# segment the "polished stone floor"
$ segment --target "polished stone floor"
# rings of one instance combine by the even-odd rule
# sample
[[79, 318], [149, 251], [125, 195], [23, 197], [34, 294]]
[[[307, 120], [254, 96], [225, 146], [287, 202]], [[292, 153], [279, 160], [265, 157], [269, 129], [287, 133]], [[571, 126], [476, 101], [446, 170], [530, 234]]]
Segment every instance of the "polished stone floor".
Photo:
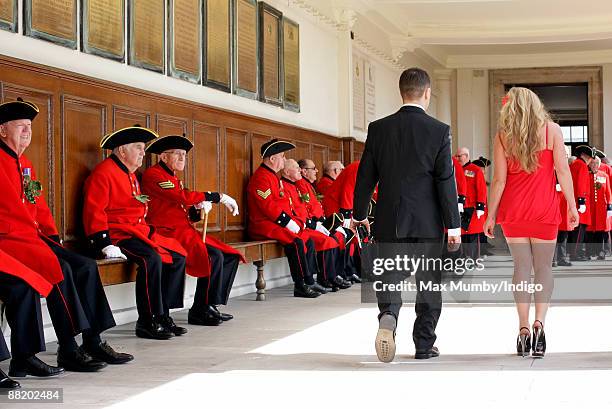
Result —
[[[398, 352], [394, 363], [384, 364], [377, 362], [373, 346], [377, 325], [375, 304], [361, 304], [359, 285], [350, 289], [309, 300], [293, 298], [291, 288], [285, 287], [268, 290], [268, 301], [256, 302], [252, 294], [233, 299], [225, 309], [237, 318], [218, 327], [189, 327], [189, 334], [166, 341], [145, 340], [134, 337], [132, 324], [112, 329], [104, 335], [114, 347], [135, 354], [136, 360], [128, 365], [111, 367], [94, 374], [69, 373], [60, 378], [44, 380], [28, 378], [21, 381], [24, 388], [63, 388], [63, 408], [92, 407], [132, 408], [197, 406], [203, 408], [234, 407], [275, 408], [382, 407], [386, 405], [471, 407], [519, 407], [535, 405], [558, 408], [593, 407], [612, 407], [612, 395], [609, 391], [612, 380], [612, 303], [601, 299], [588, 303], [565, 302], [551, 306], [546, 324], [548, 347], [546, 359], [519, 358], [513, 354], [517, 325], [514, 306], [509, 303], [488, 304], [480, 303], [446, 303], [439, 323], [437, 344], [442, 354], [439, 358], [423, 361], [414, 360], [411, 330], [414, 313], [409, 303], [402, 309], [397, 332]], [[593, 262], [555, 270], [560, 287], [566, 278], [579, 282], [595, 280], [593, 286], [607, 290], [612, 299], [612, 273], [609, 261]], [[493, 256], [486, 261], [488, 276], [509, 276], [513, 270], [508, 256]], [[57, 405], [13, 404], [2, 401], [0, 408], [50, 408]], [[55, 362], [55, 344], [49, 344], [46, 352], [39, 355], [47, 362]], [[186, 325], [186, 311], [173, 314], [177, 323]], [[0, 367], [7, 370], [6, 360]]]

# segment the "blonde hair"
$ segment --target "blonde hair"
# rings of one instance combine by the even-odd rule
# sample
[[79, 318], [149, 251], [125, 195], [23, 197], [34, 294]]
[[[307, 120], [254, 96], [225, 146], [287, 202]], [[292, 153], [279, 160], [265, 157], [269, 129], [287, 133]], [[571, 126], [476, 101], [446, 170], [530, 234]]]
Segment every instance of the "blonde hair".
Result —
[[549, 121], [550, 117], [544, 106], [536, 94], [527, 88], [519, 87], [512, 87], [505, 97], [505, 103], [500, 111], [499, 126], [500, 138], [504, 138], [506, 152], [508, 157], [516, 161], [522, 170], [532, 174], [539, 166], [538, 152], [541, 148], [539, 133], [540, 129]]

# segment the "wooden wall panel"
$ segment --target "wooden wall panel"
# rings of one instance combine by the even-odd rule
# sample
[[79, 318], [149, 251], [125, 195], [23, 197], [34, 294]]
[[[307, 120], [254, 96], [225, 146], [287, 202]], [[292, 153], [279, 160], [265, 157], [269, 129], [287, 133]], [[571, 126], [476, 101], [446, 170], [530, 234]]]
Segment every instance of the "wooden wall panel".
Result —
[[[191, 156], [194, 179], [192, 182], [195, 190], [200, 191], [217, 191], [222, 192], [221, 183], [221, 129], [219, 126], [211, 125], [199, 122], [195, 122], [193, 127], [194, 143], [194, 147], [191, 152]], [[208, 231], [220, 231], [221, 227], [220, 206], [213, 206], [213, 210], [209, 213], [208, 224]]]
[[246, 203], [246, 187], [249, 177], [249, 144], [247, 132], [228, 128], [225, 134], [225, 158], [224, 162], [225, 168], [224, 187], [223, 192], [228, 194], [238, 202], [241, 210], [242, 210], [238, 216], [232, 216], [224, 206], [221, 213], [224, 215], [225, 239], [229, 241], [240, 241], [244, 238], [244, 234], [246, 225], [246, 213], [245, 209]]
[[311, 148], [311, 144], [309, 143], [295, 140], [291, 141], [296, 145], [296, 148], [287, 152], [285, 157], [294, 159], [297, 161], [301, 159], [308, 158], [312, 157]]
[[251, 175], [255, 170], [260, 165], [262, 161], [261, 154], [261, 146], [265, 143], [269, 141], [274, 138], [266, 135], [253, 134], [251, 138]]
[[317, 145], [312, 145], [312, 154], [310, 159], [312, 159], [319, 172], [317, 176], [320, 177], [323, 175], [324, 164], [329, 160], [328, 157], [329, 148], [325, 146]]
[[82, 189], [84, 181], [96, 164], [102, 160], [102, 152], [99, 147], [99, 143], [102, 136], [107, 133], [106, 126], [106, 105], [96, 101], [91, 101], [65, 94], [62, 98], [62, 115], [61, 119], [62, 127], [60, 157], [61, 168], [62, 202], [63, 211], [61, 215], [60, 230], [63, 238], [67, 241], [72, 241], [83, 237], [82, 222], [82, 211], [83, 201]]
[[112, 126], [112, 131], [135, 125], [140, 125], [144, 127], [150, 127], [150, 120], [151, 116], [149, 112], [141, 111], [128, 107], [113, 105]]

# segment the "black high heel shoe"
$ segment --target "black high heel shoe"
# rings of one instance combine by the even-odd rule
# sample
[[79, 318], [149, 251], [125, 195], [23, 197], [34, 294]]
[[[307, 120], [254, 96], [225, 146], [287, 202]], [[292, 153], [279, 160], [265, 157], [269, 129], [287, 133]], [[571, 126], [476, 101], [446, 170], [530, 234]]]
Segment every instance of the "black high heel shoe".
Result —
[[517, 355], [522, 357], [528, 356], [531, 348], [531, 342], [530, 333], [525, 334], [520, 332], [525, 328], [529, 332], [529, 327], [521, 327], [519, 331], [519, 335], [517, 338]]
[[535, 320], [534, 323], [539, 321], [540, 325], [539, 327], [533, 326], [534, 337], [532, 347], [532, 356], [538, 358], [543, 358], [545, 353], [546, 347], [546, 342], [543, 323], [539, 320]]

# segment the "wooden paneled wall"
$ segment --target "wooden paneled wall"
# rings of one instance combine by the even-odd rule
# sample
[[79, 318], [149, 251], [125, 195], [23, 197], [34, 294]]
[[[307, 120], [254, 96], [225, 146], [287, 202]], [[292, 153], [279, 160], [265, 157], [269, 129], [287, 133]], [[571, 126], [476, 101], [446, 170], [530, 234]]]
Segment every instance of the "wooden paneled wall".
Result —
[[33, 123], [33, 142], [25, 153], [33, 162], [39, 178], [42, 182], [62, 238], [73, 245], [83, 241], [81, 215], [83, 182], [95, 165], [105, 158], [98, 145], [102, 136], [111, 131], [137, 123], [152, 128], [161, 135], [184, 134], [192, 140], [195, 146], [188, 158], [187, 168], [183, 177], [187, 186], [195, 189], [225, 192], [237, 200], [241, 209], [239, 217], [231, 217], [224, 207], [215, 206], [209, 218], [209, 232], [228, 242], [245, 241], [246, 203], [246, 185], [252, 172], [260, 163], [259, 151], [262, 144], [275, 137], [293, 141], [298, 147], [287, 156], [298, 159], [311, 157], [319, 168], [328, 160], [343, 160], [347, 163], [359, 159], [364, 145], [351, 138], [339, 138], [317, 132], [161, 95], [5, 57], [0, 57], [0, 96], [3, 103], [21, 97], [38, 105], [41, 111]]

